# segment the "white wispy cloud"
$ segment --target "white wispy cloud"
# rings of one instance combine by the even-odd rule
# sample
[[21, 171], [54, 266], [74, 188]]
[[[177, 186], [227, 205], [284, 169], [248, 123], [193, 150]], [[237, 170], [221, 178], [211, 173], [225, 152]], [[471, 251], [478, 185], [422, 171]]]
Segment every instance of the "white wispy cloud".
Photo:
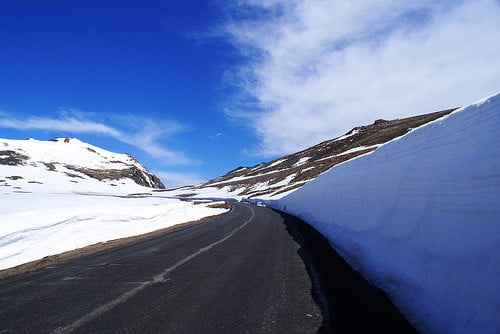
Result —
[[0, 118], [0, 127], [21, 130], [36, 130], [61, 131], [79, 133], [97, 133], [117, 138], [123, 135], [117, 130], [104, 124], [86, 120], [81, 120], [71, 117], [58, 118], [36, 117], [30, 117], [25, 119], [13, 118], [9, 118], [6, 114], [1, 116], [5, 118]]
[[170, 189], [188, 185], [193, 185], [201, 183], [207, 181], [197, 174], [191, 173], [184, 173], [165, 171], [154, 171], [154, 174], [158, 176], [164, 183], [166, 187]]
[[242, 118], [251, 125], [261, 139], [260, 144], [255, 153], [269, 155], [288, 153], [341, 134], [355, 126], [371, 122], [379, 117], [389, 119], [419, 114], [462, 105], [500, 90], [500, 6], [497, 0], [432, 1], [367, 0], [361, 1], [326, 0], [252, 0], [238, 1], [227, 7], [228, 19], [223, 29], [224, 36], [240, 51], [247, 61], [227, 72], [227, 83], [238, 87], [239, 93], [227, 107], [226, 112], [233, 117]]
[[225, 138], [225, 134], [221, 132], [218, 132], [214, 134], [207, 137], [212, 141], [218, 141], [222, 139], [224, 136]]
[[112, 125], [101, 121], [97, 121], [92, 118], [98, 118], [98, 114], [88, 113], [75, 109], [62, 109], [59, 117], [38, 117], [16, 118], [6, 113], [0, 114], [0, 128], [7, 128], [26, 131], [36, 130], [49, 131], [77, 134], [84, 133], [89, 133], [107, 136], [139, 149], [147, 153], [154, 158], [161, 159], [162, 163], [168, 165], [180, 165], [194, 163], [196, 162], [183, 154], [183, 153], [168, 149], [160, 141], [181, 132], [186, 128], [177, 122], [169, 121], [161, 121], [131, 116], [127, 116], [107, 115], [105, 119], [109, 121]]

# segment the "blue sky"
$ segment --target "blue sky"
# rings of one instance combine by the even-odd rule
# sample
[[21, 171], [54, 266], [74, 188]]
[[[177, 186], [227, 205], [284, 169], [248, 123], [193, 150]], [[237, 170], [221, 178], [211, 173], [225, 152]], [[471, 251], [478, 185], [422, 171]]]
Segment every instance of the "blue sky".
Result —
[[131, 153], [172, 186], [216, 177], [240, 165], [252, 165], [342, 134], [351, 128], [377, 119], [402, 117], [465, 104], [500, 90], [500, 43], [497, 32], [500, 28], [499, 3], [495, 0], [424, 2], [404, 4], [400, 1], [362, 1], [349, 5], [342, 1], [292, 0], [260, 0], [227, 2], [211, 0], [117, 1], [7, 0], [0, 3], [0, 137], [49, 139], [55, 136], [73, 136], [112, 151]]
[[[219, 111], [223, 89], [221, 81], [224, 69], [233, 61], [229, 44], [221, 40], [199, 40], [220, 21], [220, 11], [208, 1], [119, 1], [3, 1], [0, 5], [0, 32], [1, 48], [0, 59], [2, 78], [0, 82], [0, 110], [15, 119], [23, 120], [33, 117], [63, 120], [76, 119], [86, 123], [101, 123], [122, 131], [124, 136], [146, 136], [155, 131], [160, 132], [154, 139], [159, 148], [172, 152], [172, 156], [159, 154], [153, 155], [105, 133], [85, 130], [89, 124], [80, 124], [81, 133], [62, 124], [54, 130], [29, 128], [25, 130], [1, 128], [1, 137], [18, 138], [29, 136], [47, 140], [53, 136], [70, 135], [111, 150], [131, 152], [153, 170], [168, 170], [175, 173], [194, 174], [194, 178], [208, 179], [223, 173], [239, 164], [252, 164], [260, 160], [242, 153], [242, 143], [254, 142], [255, 136], [248, 129], [228, 120], [226, 115]], [[148, 123], [155, 129], [148, 129]]]

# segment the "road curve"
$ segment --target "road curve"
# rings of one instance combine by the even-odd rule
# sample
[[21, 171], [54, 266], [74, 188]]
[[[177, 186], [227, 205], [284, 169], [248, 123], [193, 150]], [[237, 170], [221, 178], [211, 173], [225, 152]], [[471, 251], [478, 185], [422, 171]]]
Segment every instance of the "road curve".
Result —
[[312, 285], [304, 263], [298, 253], [300, 246], [289, 234], [280, 215], [266, 208], [235, 204], [231, 212], [207, 222], [191, 226], [181, 230], [75, 259], [46, 268], [0, 280], [0, 333], [203, 333], [315, 333], [323, 323], [321, 312], [311, 295]]
[[209, 221], [74, 259], [37, 270], [0, 280], [0, 333], [206, 333], [360, 333], [364, 332], [411, 333], [416, 331], [383, 294], [348, 266], [323, 237], [308, 225], [294, 217], [267, 208], [235, 203], [230, 212]]

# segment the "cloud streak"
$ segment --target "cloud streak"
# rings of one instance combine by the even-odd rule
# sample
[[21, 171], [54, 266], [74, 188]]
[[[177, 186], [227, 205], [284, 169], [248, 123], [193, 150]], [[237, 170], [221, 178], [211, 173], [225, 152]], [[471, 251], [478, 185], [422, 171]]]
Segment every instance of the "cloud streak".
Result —
[[334, 0], [253, 0], [237, 3], [227, 8], [229, 18], [221, 33], [245, 56], [245, 62], [227, 72], [228, 84], [236, 87], [239, 93], [226, 108], [228, 115], [247, 121], [260, 137], [260, 145], [254, 153], [268, 156], [292, 152], [343, 133], [355, 126], [371, 122], [379, 117], [389, 119], [425, 113], [462, 105], [500, 90], [500, 41], [497, 34], [500, 29], [500, 2], [493, 0], [435, 1], [424, 0], [412, 2], [380, 0], [350, 2]]
[[89, 133], [107, 136], [139, 149], [147, 153], [154, 158], [161, 159], [164, 165], [183, 165], [195, 162], [181, 153], [165, 148], [160, 142], [160, 140], [170, 137], [184, 130], [184, 127], [178, 123], [170, 121], [166, 121], [160, 122], [145, 118], [140, 118], [132, 116], [116, 116], [110, 115], [106, 116], [110, 123], [117, 123], [120, 127], [115, 126], [92, 120], [91, 118], [96, 116], [95, 114], [87, 113], [72, 109], [69, 110], [61, 110], [61, 117], [30, 117], [23, 119], [10, 117], [7, 113], [0, 114], [0, 127], [26, 131], [40, 130], [45, 131], [52, 131], [77, 134], [84, 133]]
[[183, 186], [199, 184], [206, 181], [197, 174], [191, 173], [184, 173], [165, 171], [154, 171], [154, 174], [158, 176], [162, 181], [165, 180], [164, 182], [165, 186], [169, 189], [176, 188]]
[[26, 119], [20, 119], [8, 118], [5, 114], [4, 118], [0, 118], [0, 127], [21, 130], [25, 131], [34, 130], [61, 131], [79, 133], [96, 133], [110, 136], [116, 138], [122, 136], [121, 132], [107, 125], [87, 120], [86, 121], [77, 119], [72, 117], [57, 118], [37, 117], [30, 117]]

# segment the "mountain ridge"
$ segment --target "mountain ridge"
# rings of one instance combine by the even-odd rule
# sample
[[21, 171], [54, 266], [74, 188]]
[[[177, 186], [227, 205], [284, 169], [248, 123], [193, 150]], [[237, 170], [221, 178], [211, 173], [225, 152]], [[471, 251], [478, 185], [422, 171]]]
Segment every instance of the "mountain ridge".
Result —
[[184, 197], [211, 197], [278, 198], [301, 187], [336, 165], [359, 156], [373, 151], [383, 144], [391, 140], [404, 135], [413, 129], [447, 115], [458, 108], [452, 108], [440, 111], [406, 118], [390, 120], [377, 119], [372, 124], [355, 127], [343, 135], [320, 143], [300, 151], [249, 167], [240, 166], [219, 177], [198, 185], [182, 187], [170, 191], [173, 196]]

